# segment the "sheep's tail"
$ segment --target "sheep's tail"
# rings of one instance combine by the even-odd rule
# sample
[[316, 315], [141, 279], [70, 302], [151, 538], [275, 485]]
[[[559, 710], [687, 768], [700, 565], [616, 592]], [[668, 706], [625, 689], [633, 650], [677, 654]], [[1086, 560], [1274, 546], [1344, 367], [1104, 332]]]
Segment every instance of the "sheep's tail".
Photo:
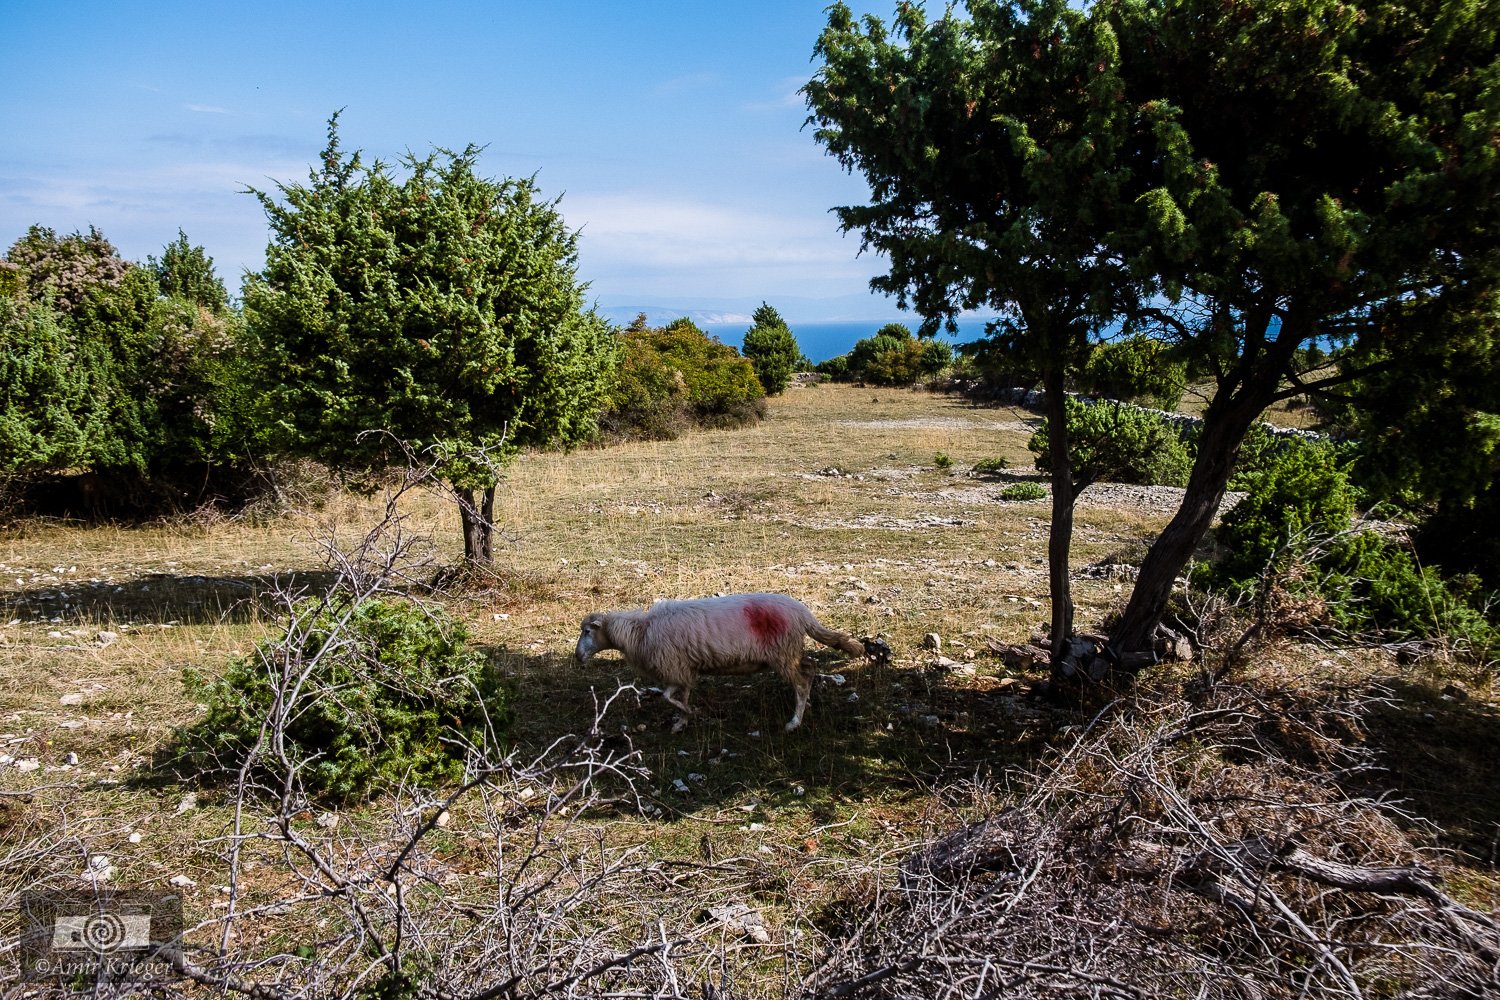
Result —
[[849, 635], [826, 626], [812, 617], [807, 626], [807, 634], [816, 641], [826, 646], [838, 649], [855, 656], [865, 656], [865, 645]]

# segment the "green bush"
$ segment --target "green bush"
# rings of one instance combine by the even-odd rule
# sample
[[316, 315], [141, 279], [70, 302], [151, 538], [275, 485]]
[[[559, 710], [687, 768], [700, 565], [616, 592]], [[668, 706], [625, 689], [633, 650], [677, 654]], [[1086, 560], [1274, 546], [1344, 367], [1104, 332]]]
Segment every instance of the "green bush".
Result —
[[941, 471], [946, 471], [952, 468], [953, 462], [952, 458], [945, 451], [937, 451], [934, 456], [934, 467]]
[[972, 470], [975, 475], [996, 475], [1010, 468], [1010, 461], [1003, 457], [991, 457], [975, 463]]
[[671, 439], [690, 427], [734, 427], [753, 423], [765, 415], [764, 391], [751, 364], [734, 349], [707, 335], [685, 317], [660, 328], [648, 327], [643, 314], [620, 334], [624, 352], [621, 368], [599, 423], [605, 435], [620, 438]]
[[1357, 493], [1331, 444], [1292, 439], [1279, 453], [1256, 460], [1256, 466], [1236, 479], [1248, 495], [1224, 516], [1215, 538], [1229, 552], [1215, 569], [1215, 579], [1232, 586], [1243, 586], [1257, 579], [1279, 550], [1310, 529], [1329, 535], [1349, 529], [1355, 512]]
[[816, 367], [818, 372], [842, 381], [857, 381], [886, 386], [908, 385], [937, 375], [952, 362], [952, 350], [946, 342], [916, 339], [904, 324], [892, 323], [881, 328], [874, 336], [859, 340], [849, 354], [823, 362]]
[[999, 496], [1000, 501], [1015, 502], [1032, 501], [1044, 499], [1048, 496], [1047, 489], [1036, 483], [1027, 481], [1014, 483], [1002, 491]]
[[1316, 580], [1317, 591], [1327, 604], [1331, 621], [1347, 634], [1375, 634], [1396, 640], [1444, 637], [1464, 643], [1475, 656], [1487, 660], [1500, 653], [1500, 630], [1469, 602], [1481, 594], [1473, 578], [1446, 580], [1432, 567], [1420, 567], [1409, 551], [1371, 531], [1340, 539], [1323, 559]]
[[1082, 381], [1088, 392], [1112, 399], [1139, 403], [1171, 411], [1179, 405], [1187, 383], [1186, 365], [1173, 359], [1170, 349], [1160, 341], [1145, 336], [1136, 336], [1098, 345], [1090, 356], [1082, 376]]
[[[341, 803], [411, 782], [438, 786], [462, 780], [466, 746], [484, 746], [488, 732], [502, 733], [510, 719], [505, 696], [481, 654], [467, 649], [467, 629], [437, 608], [391, 599], [368, 599], [356, 605], [348, 601], [308, 602], [297, 607], [284, 637], [262, 642], [253, 654], [233, 662], [221, 678], [210, 680], [190, 671], [185, 678], [191, 697], [208, 705], [205, 716], [179, 734], [178, 760], [202, 775], [237, 774], [255, 750], [254, 770], [276, 788], [282, 780], [262, 731], [269, 721], [284, 720], [283, 739], [302, 788], [312, 797]], [[291, 697], [277, 713], [278, 698]]]
[[[1179, 430], [1159, 415], [1130, 406], [1114, 403], [1087, 403], [1070, 398], [1066, 405], [1071, 451], [1075, 478], [1087, 482], [1104, 481], [1135, 484], [1180, 486], [1186, 483], [1192, 467], [1192, 458]], [[1036, 457], [1037, 469], [1050, 469], [1048, 457], [1049, 437], [1046, 423], [1030, 439], [1029, 448]]]

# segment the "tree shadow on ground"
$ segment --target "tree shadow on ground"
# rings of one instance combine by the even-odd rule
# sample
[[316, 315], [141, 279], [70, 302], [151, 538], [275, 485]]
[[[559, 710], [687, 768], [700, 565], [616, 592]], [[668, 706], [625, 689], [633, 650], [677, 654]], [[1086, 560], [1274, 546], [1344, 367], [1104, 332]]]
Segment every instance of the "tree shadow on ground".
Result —
[[0, 593], [0, 614], [26, 621], [79, 620], [122, 623], [157, 623], [206, 624], [249, 620], [278, 604], [275, 594], [313, 594], [325, 592], [337, 582], [338, 574], [330, 571], [301, 571], [274, 575], [220, 576], [149, 574], [125, 581], [75, 581]]
[[670, 731], [678, 711], [618, 660], [602, 657], [582, 667], [563, 654], [534, 655], [496, 647], [488, 651], [509, 678], [514, 692], [513, 745], [524, 754], [539, 751], [561, 738], [588, 730], [597, 710], [623, 683], [637, 686], [616, 699], [604, 717], [600, 735], [617, 752], [636, 751], [651, 776], [641, 791], [671, 817], [699, 816], [753, 800], [767, 807], [799, 805], [819, 820], [833, 821], [843, 803], [879, 803], [928, 794], [939, 787], [998, 778], [1011, 768], [1030, 766], [1046, 751], [1059, 728], [1080, 719], [1017, 694], [1017, 684], [1002, 688], [994, 677], [962, 677], [930, 667], [876, 665], [816, 652], [810, 655], [819, 673], [802, 727], [790, 733], [784, 729], [795, 703], [791, 687], [773, 674], [703, 678], [693, 699], [699, 713], [681, 733]]
[[1440, 843], [1459, 852], [1467, 863], [1496, 867], [1500, 862], [1500, 708], [1469, 696], [1455, 684], [1440, 688], [1414, 681], [1388, 680], [1383, 683], [1394, 699], [1375, 705], [1365, 718], [1368, 743], [1376, 751], [1388, 786], [1399, 791], [1407, 808], [1440, 827]]

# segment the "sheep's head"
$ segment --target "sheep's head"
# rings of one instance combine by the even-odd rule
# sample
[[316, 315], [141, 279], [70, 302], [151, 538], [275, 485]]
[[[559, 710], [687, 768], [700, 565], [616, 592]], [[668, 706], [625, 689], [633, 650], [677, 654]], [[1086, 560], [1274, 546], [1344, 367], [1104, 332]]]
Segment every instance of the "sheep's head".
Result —
[[604, 649], [613, 648], [608, 641], [603, 615], [591, 614], [583, 620], [575, 652], [577, 663], [583, 664], [596, 653]]

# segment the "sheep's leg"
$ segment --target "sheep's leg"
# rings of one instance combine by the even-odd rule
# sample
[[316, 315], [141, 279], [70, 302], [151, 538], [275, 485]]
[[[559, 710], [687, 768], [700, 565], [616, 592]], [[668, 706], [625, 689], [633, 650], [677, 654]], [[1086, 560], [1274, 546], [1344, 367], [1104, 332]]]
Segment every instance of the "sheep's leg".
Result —
[[809, 673], [799, 669], [791, 679], [796, 695], [796, 705], [794, 714], [784, 729], [789, 732], [795, 730], [801, 725], [805, 711], [809, 704], [811, 683], [812, 679]]
[[681, 700], [676, 696], [679, 688], [675, 685], [666, 687], [663, 691], [664, 698], [671, 704], [679, 709], [681, 713], [674, 722], [671, 732], [680, 733], [687, 727], [690, 717], [695, 714], [690, 702], [692, 691], [691, 686], [684, 686], [680, 689], [682, 694]]

